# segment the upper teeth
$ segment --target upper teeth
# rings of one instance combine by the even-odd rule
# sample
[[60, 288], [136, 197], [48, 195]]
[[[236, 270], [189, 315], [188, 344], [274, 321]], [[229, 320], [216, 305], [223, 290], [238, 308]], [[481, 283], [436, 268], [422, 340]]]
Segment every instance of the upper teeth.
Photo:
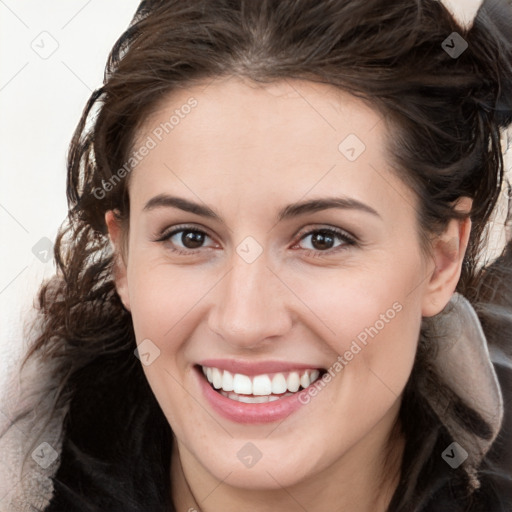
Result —
[[298, 391], [299, 387], [307, 388], [313, 382], [318, 379], [320, 373], [317, 369], [311, 370], [294, 371], [285, 373], [265, 374], [259, 375], [252, 377], [238, 373], [234, 374], [226, 370], [221, 370], [217, 368], [203, 366], [202, 369], [208, 381], [212, 384], [215, 389], [221, 389], [227, 392], [232, 391], [238, 394], [253, 395], [260, 395], [281, 394], [288, 391], [293, 392]]

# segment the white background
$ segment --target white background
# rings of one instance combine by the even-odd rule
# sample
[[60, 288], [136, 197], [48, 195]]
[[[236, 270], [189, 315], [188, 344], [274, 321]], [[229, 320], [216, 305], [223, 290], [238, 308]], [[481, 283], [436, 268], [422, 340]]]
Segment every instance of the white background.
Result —
[[138, 5], [138, 0], [60, 0], [32, 1], [0, 0], [0, 228], [1, 257], [0, 274], [0, 390], [7, 369], [23, 346], [22, 320], [27, 318], [27, 311], [44, 276], [50, 276], [55, 270], [53, 260], [44, 263], [33, 254], [32, 249], [43, 237], [54, 240], [58, 227], [66, 216], [65, 175], [65, 159], [68, 145], [83, 108], [92, 91], [102, 84], [104, 66], [109, 52], [115, 41], [127, 27]]

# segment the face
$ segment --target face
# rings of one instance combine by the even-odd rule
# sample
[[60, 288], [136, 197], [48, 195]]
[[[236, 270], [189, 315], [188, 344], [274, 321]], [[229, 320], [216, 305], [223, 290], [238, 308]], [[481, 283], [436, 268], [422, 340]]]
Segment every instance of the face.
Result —
[[[382, 446], [398, 413], [401, 395], [412, 368], [422, 315], [430, 316], [443, 308], [457, 284], [457, 268], [422, 257], [416, 219], [417, 199], [389, 168], [384, 138], [392, 134], [379, 114], [359, 100], [328, 85], [289, 80], [262, 86], [231, 77], [171, 94], [146, 121], [133, 148], [141, 157], [130, 177], [130, 211], [127, 253], [117, 276], [117, 289], [126, 307], [131, 311], [146, 377], [179, 443], [180, 456], [189, 466], [237, 486], [255, 489], [296, 484]], [[111, 237], [118, 244], [120, 234], [111, 216], [106, 215]]]

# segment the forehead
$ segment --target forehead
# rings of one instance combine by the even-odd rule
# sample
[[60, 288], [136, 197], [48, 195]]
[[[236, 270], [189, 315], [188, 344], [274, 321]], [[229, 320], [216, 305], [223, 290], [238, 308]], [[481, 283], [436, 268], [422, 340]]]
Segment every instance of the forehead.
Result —
[[[177, 187], [189, 197], [191, 192], [205, 197], [214, 193], [221, 199], [239, 200], [241, 192], [253, 197], [264, 190], [268, 201], [285, 193], [298, 199], [309, 191], [323, 193], [335, 188], [355, 196], [364, 196], [381, 203], [397, 201], [397, 188], [404, 187], [389, 169], [386, 142], [388, 128], [380, 113], [361, 100], [330, 85], [288, 79], [268, 84], [258, 84], [231, 76], [171, 92], [147, 118], [134, 145], [135, 149], [150, 142], [151, 148], [133, 171], [131, 187], [136, 202], [162, 192], [161, 187]], [[409, 192], [401, 190], [402, 197]]]
[[[145, 122], [140, 134], [151, 133], [161, 142], [171, 138], [177, 143], [183, 144], [188, 138], [188, 131], [192, 130], [199, 136], [192, 142], [199, 148], [206, 145], [211, 152], [215, 143], [223, 147], [237, 141], [248, 143], [253, 139], [255, 143], [270, 140], [278, 133], [285, 135], [288, 142], [302, 142], [301, 138], [306, 137], [311, 144], [322, 141], [326, 147], [336, 144], [348, 129], [361, 139], [365, 139], [374, 147], [380, 135], [380, 129], [372, 136], [375, 127], [382, 122], [381, 115], [360, 99], [330, 85], [302, 80], [286, 79], [269, 83], [256, 83], [247, 79], [235, 77], [222, 77], [206, 83], [172, 91], [161, 101]], [[276, 142], [285, 143], [280, 139], [267, 147], [268, 151], [277, 147]]]

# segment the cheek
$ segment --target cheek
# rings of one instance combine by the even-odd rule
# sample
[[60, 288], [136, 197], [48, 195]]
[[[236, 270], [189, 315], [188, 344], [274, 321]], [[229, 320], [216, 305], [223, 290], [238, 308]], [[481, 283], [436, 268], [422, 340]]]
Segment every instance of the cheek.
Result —
[[412, 284], [419, 274], [410, 261], [402, 268], [399, 263], [383, 265], [373, 269], [367, 268], [363, 270], [347, 269], [323, 277], [318, 272], [318, 279], [296, 277], [294, 289], [316, 316], [310, 325], [340, 358], [334, 360], [339, 362], [334, 371], [338, 373], [350, 373], [352, 378], [366, 385], [370, 373], [374, 373], [399, 395], [412, 369], [421, 322], [421, 288], [412, 291]]
[[153, 264], [149, 258], [133, 256], [128, 273], [132, 319], [139, 350], [143, 345], [150, 354], [151, 364], [143, 364], [143, 370], [150, 386], [169, 423], [178, 433], [182, 433], [180, 418], [196, 415], [197, 406], [183, 386], [186, 379], [185, 371], [189, 370], [184, 358], [183, 348], [186, 340], [190, 339], [197, 324], [198, 304], [205, 291], [199, 288], [203, 280], [197, 279], [191, 284], [192, 266], [186, 272], [181, 268], [173, 268], [168, 264]]
[[207, 276], [200, 277], [200, 272], [192, 270], [192, 267], [184, 268], [176, 267], [163, 263], [155, 264], [148, 259], [138, 258], [135, 254], [128, 271], [128, 278], [132, 318], [137, 339], [153, 336], [157, 340], [166, 340], [168, 344], [170, 332], [175, 339], [175, 329], [186, 323], [187, 313], [194, 309], [194, 305], [198, 304], [209, 288]]

